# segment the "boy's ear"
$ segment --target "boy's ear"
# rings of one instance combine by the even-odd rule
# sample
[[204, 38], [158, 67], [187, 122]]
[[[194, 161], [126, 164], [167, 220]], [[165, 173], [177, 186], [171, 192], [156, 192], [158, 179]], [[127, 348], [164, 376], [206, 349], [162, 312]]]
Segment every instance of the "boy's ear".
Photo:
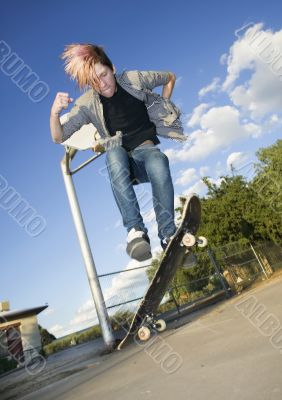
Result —
[[113, 67], [113, 73], [116, 74], [116, 69], [114, 64]]

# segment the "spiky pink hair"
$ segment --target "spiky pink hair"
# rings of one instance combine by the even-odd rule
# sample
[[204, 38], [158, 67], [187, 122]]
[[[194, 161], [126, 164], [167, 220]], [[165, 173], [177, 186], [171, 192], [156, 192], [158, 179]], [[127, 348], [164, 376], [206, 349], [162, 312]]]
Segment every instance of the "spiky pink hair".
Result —
[[100, 63], [109, 67], [113, 70], [113, 65], [101, 46], [90, 44], [70, 44], [65, 47], [64, 51], [61, 56], [62, 59], [65, 60], [65, 71], [70, 78], [76, 81], [78, 85], [81, 89], [89, 87], [89, 86], [94, 87], [99, 81], [94, 68], [95, 63]]

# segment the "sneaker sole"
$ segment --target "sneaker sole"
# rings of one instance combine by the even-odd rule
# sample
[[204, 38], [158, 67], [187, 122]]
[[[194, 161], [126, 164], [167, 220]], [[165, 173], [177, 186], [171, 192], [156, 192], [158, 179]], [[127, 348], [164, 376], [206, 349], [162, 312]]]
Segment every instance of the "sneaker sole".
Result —
[[133, 245], [130, 251], [128, 254], [130, 257], [138, 261], [144, 261], [148, 259], [152, 258], [151, 249], [150, 244], [144, 241], [145, 242], [140, 243], [140, 242]]

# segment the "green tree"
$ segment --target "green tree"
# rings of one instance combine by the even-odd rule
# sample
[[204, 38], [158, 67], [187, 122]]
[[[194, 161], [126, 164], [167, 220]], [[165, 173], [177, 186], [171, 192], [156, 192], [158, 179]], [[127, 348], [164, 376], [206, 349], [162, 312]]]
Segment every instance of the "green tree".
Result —
[[252, 216], [252, 210], [256, 208], [257, 199], [257, 195], [250, 187], [244, 177], [240, 176], [225, 176], [221, 178], [221, 184], [218, 186], [210, 182], [207, 177], [203, 179], [208, 188], [207, 198], [202, 199], [202, 219], [199, 234], [207, 237], [211, 246], [221, 246], [227, 243], [238, 241], [256, 240], [260, 238], [256, 233], [254, 222]]
[[251, 188], [256, 192], [258, 199], [256, 210], [254, 210], [254, 217], [256, 221], [256, 230], [266, 239], [272, 240], [277, 243], [281, 243], [282, 223], [282, 140], [279, 140], [271, 146], [261, 149], [256, 153], [259, 161], [256, 165], [256, 174], [251, 184]]
[[48, 332], [49, 331], [43, 328], [39, 325], [38, 325], [41, 338], [42, 345], [44, 346], [48, 344], [49, 344], [55, 340], [56, 340], [56, 337], [52, 334]]
[[[207, 237], [209, 244], [214, 250], [215, 256], [221, 258], [224, 246], [235, 242], [237, 250], [244, 247], [247, 243], [268, 240], [281, 244], [282, 219], [282, 140], [278, 140], [274, 145], [258, 150], [257, 155], [259, 161], [256, 165], [255, 177], [249, 182], [241, 175], [234, 176], [234, 170], [231, 176], [222, 176], [220, 185], [213, 184], [207, 176], [203, 180], [207, 186], [208, 190], [206, 197], [202, 199], [202, 219], [198, 235]], [[198, 259], [197, 267], [186, 271], [180, 268], [175, 275], [173, 284], [180, 287], [173, 292], [177, 300], [184, 296], [184, 292], [200, 292], [210, 285], [209, 275], [213, 274], [213, 269], [206, 257], [206, 253], [199, 249], [194, 250]], [[154, 259], [151, 267], [148, 271], [148, 279], [152, 278], [163, 257], [162, 252]], [[185, 198], [180, 197], [180, 207], [175, 210], [181, 215]]]

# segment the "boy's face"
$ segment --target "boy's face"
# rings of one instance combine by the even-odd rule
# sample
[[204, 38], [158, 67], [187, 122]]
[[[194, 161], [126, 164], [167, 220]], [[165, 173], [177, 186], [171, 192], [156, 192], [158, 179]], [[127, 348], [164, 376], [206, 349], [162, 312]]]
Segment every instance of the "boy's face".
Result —
[[99, 84], [98, 82], [94, 87], [95, 90], [100, 94], [105, 97], [112, 97], [116, 90], [116, 83], [114, 74], [115, 70], [115, 68], [113, 72], [108, 66], [106, 66], [100, 63], [96, 63], [94, 67], [95, 69], [96, 74], [99, 80]]

